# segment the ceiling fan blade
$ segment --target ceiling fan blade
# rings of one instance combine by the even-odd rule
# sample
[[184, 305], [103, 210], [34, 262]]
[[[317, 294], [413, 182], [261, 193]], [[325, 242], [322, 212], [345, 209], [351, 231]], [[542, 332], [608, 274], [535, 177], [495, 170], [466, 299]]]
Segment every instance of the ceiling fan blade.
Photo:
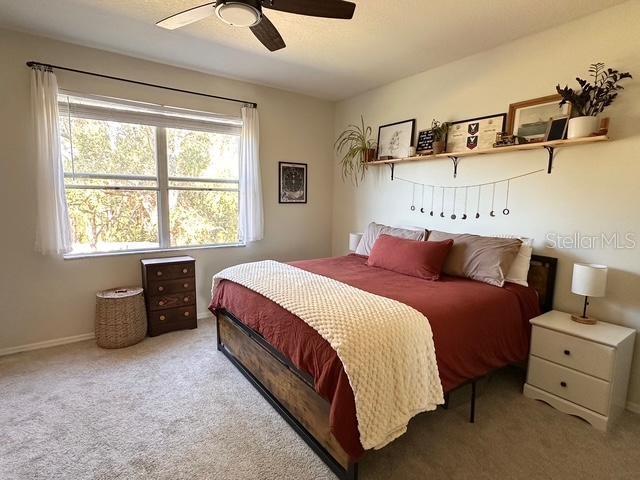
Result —
[[203, 19], [214, 14], [214, 7], [216, 2], [212, 2], [195, 7], [170, 16], [156, 23], [157, 26], [167, 29], [172, 30], [185, 26]]
[[352, 2], [340, 0], [262, 0], [263, 7], [280, 11], [303, 15], [328, 18], [345, 19], [349, 19], [353, 18], [356, 5]]
[[286, 47], [286, 45], [280, 34], [268, 18], [263, 14], [261, 20], [257, 25], [250, 27], [251, 30], [258, 40], [263, 44], [272, 52]]

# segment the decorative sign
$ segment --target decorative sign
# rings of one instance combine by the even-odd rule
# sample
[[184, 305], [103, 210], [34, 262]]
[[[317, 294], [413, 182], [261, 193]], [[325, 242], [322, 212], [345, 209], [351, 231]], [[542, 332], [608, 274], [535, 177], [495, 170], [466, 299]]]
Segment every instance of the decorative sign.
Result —
[[434, 135], [432, 130], [421, 130], [418, 135], [418, 139], [416, 149], [416, 153], [420, 155], [431, 153], [433, 150]]
[[506, 120], [506, 113], [452, 122], [449, 126], [446, 145], [446, 152], [459, 152], [488, 149], [491, 149], [496, 139], [496, 134], [504, 131]]

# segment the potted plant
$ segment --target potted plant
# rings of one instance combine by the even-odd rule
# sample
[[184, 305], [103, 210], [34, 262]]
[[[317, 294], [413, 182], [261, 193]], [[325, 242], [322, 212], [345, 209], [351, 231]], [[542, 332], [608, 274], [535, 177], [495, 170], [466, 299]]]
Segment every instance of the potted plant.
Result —
[[558, 84], [555, 89], [562, 97], [561, 106], [567, 103], [572, 105], [572, 117], [569, 121], [567, 138], [576, 138], [589, 136], [598, 129], [598, 121], [597, 116], [614, 101], [618, 94], [618, 91], [624, 88], [618, 83], [625, 78], [633, 78], [629, 72], [620, 72], [614, 69], [606, 68], [604, 63], [592, 63], [588, 71], [593, 83], [578, 77], [576, 79], [581, 88], [576, 90], [566, 86], [562, 88]]
[[445, 122], [440, 122], [434, 119], [432, 121], [431, 130], [433, 134], [433, 141], [432, 148], [434, 154], [438, 154], [445, 151], [446, 143], [446, 138], [449, 126], [449, 124]]
[[344, 154], [340, 161], [343, 180], [350, 177], [357, 187], [359, 181], [363, 181], [369, 162], [375, 159], [376, 142], [372, 138], [372, 130], [370, 126], [365, 126], [363, 118], [361, 115], [361, 125], [350, 125], [341, 133], [336, 141], [334, 146], [338, 154]]

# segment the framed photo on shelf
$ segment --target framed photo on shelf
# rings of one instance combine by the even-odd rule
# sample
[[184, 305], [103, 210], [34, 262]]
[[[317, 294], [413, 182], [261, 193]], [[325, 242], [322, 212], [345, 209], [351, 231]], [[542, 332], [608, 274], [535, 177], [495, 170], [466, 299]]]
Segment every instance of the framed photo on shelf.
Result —
[[446, 142], [446, 152], [460, 152], [480, 150], [493, 148], [493, 145], [496, 140], [496, 134], [504, 131], [507, 116], [506, 112], [487, 116], [451, 122], [449, 126]]
[[564, 139], [567, 131], [569, 115], [553, 119], [548, 122], [548, 125], [544, 139], [544, 141], [549, 141], [560, 140]]
[[529, 142], [544, 141], [551, 121], [557, 119], [564, 117], [569, 117], [571, 113], [571, 105], [568, 103], [562, 106], [558, 105], [562, 98], [560, 95], [556, 94], [519, 102], [511, 104], [509, 108], [508, 123], [508, 133], [525, 139]]
[[279, 162], [279, 203], [292, 204], [303, 204], [307, 203], [307, 164], [303, 163]]
[[405, 158], [410, 156], [410, 148], [413, 144], [413, 140], [415, 132], [415, 119], [384, 125], [379, 127], [378, 138], [378, 159]]

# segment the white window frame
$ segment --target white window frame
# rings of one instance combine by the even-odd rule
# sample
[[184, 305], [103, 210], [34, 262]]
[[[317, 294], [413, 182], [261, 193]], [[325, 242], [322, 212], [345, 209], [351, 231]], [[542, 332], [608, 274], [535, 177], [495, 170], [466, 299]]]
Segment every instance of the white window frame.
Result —
[[[65, 258], [76, 258], [139, 253], [143, 252], [244, 246], [242, 238], [232, 244], [204, 244], [180, 246], [171, 246], [169, 196], [170, 190], [221, 192], [234, 191], [240, 196], [240, 180], [192, 177], [168, 176], [167, 128], [240, 135], [242, 124], [242, 118], [189, 110], [104, 97], [60, 91], [58, 103], [61, 117], [90, 119], [151, 126], [155, 127], [155, 155], [157, 176], [78, 173], [64, 173], [65, 178], [134, 181], [156, 181], [158, 186], [79, 185], [65, 183], [65, 189], [148, 191], [157, 192], [158, 226], [158, 239], [159, 247], [76, 253], [65, 254]], [[170, 185], [171, 182], [203, 183], [202, 187]], [[234, 186], [235, 188], [206, 187], [205, 184], [220, 184]], [[88, 105], [70, 102], [71, 97], [75, 101], [87, 101]], [[240, 211], [237, 219], [240, 221]]]

